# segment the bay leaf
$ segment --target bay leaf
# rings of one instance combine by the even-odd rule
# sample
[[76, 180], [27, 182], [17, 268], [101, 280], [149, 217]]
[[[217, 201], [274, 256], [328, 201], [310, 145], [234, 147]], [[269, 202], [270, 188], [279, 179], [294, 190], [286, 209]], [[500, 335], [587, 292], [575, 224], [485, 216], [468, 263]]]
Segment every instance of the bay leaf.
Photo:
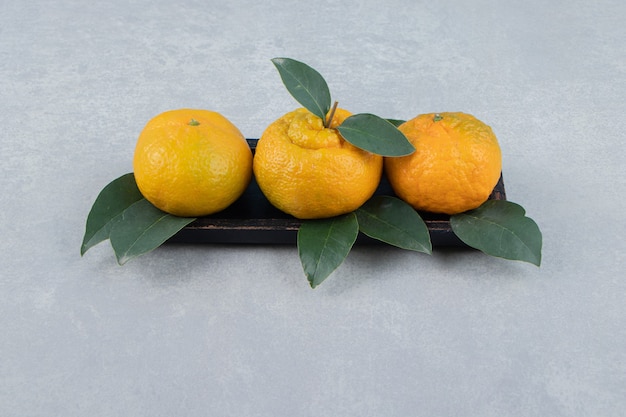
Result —
[[506, 259], [524, 261], [539, 266], [541, 262], [542, 234], [536, 222], [525, 215], [524, 208], [513, 202], [502, 200], [489, 200], [477, 208], [460, 214], [452, 215], [450, 221], [453, 231], [464, 243], [489, 255]]
[[321, 74], [311, 67], [301, 62], [288, 58], [274, 58], [272, 61], [278, 71], [285, 86], [294, 99], [304, 107], [324, 121], [331, 107], [331, 95], [327, 84]]
[[180, 217], [171, 215], [160, 210], [143, 198], [130, 206], [115, 220], [110, 232], [110, 240], [119, 264], [122, 265], [131, 259], [151, 251], [158, 247], [184, 227], [195, 220], [195, 218]]
[[372, 114], [362, 113], [353, 115], [345, 119], [337, 129], [346, 140], [355, 146], [367, 151], [384, 156], [403, 156], [413, 153], [415, 149], [402, 132], [398, 130], [394, 124], [387, 120]]
[[381, 241], [400, 248], [430, 254], [432, 253], [432, 244], [427, 226], [419, 214], [409, 205], [396, 197], [386, 196], [374, 196], [356, 211], [360, 231], [366, 235]]
[[302, 223], [297, 234], [297, 244], [299, 256], [305, 273], [312, 288], [320, 284], [342, 263], [349, 253], [358, 235], [358, 222], [354, 212], [341, 216], [325, 219], [307, 220]]
[[133, 173], [128, 173], [114, 180], [104, 187], [97, 197], [88, 215], [86, 223], [86, 227], [81, 248], [81, 256], [85, 254], [87, 250], [99, 243], [109, 238], [111, 227], [117, 217], [132, 204], [143, 198], [136, 184]]

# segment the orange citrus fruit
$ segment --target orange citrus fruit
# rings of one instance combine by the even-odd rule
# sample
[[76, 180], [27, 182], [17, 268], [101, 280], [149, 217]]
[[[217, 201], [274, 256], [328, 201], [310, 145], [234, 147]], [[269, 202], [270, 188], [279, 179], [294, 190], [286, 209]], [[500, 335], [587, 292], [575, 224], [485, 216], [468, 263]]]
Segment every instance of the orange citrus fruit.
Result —
[[268, 126], [259, 140], [256, 149], [253, 166], [255, 177], [260, 188], [272, 205], [285, 212], [301, 219], [325, 218], [347, 213], [358, 208], [373, 195], [380, 181], [383, 166], [382, 157], [360, 149], [347, 142], [336, 128], [351, 114], [343, 109], [336, 109], [330, 128], [325, 128], [322, 120], [307, 110], [302, 108], [286, 114]]
[[497, 139], [490, 127], [471, 115], [457, 112], [420, 115], [402, 124], [399, 128], [414, 146], [416, 151], [408, 156], [385, 158], [385, 172], [394, 191], [398, 196], [418, 210], [440, 213], [455, 214], [476, 208], [486, 201], [500, 178], [501, 172], [501, 152]]
[[219, 113], [207, 110], [182, 109], [164, 112], [150, 120], [140, 134], [135, 149], [133, 164], [135, 178], [139, 189], [144, 197], [156, 207], [168, 213], [183, 217], [195, 217], [207, 215], [223, 210], [240, 197], [251, 180], [252, 172], [252, 153], [243, 135], [232, 123]]

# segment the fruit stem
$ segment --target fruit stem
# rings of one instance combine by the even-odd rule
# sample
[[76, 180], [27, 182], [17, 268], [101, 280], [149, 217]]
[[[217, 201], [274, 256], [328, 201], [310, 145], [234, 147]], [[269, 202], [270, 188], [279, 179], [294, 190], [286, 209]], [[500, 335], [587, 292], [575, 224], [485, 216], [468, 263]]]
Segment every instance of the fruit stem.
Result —
[[199, 124], [201, 123], [196, 120], [192, 118], [189, 122], [188, 125], [192, 126], [196, 126], [201, 125]]
[[442, 115], [438, 113], [434, 115], [433, 121], [436, 122], [437, 122], [443, 119], [443, 116], [440, 116]]
[[331, 126], [332, 120], [333, 118], [339, 102], [335, 101], [331, 109], [327, 119], [324, 125], [325, 128], [329, 128]]

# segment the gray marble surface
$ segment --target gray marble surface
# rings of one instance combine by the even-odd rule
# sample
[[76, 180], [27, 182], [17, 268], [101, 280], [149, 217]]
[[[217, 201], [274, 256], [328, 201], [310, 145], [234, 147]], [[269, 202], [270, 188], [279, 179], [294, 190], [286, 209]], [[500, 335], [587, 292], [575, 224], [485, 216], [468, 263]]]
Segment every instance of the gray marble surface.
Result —
[[[622, 416], [626, 407], [626, 243], [624, 159], [626, 123], [626, 7], [623, 1], [410, 1], [306, 2], [114, 0], [105, 2], [4, 0], [0, 5], [0, 190], [0, 416]], [[165, 110], [191, 106], [220, 111], [248, 137], [258, 137], [269, 123], [298, 105], [285, 90], [270, 59], [278, 55], [303, 60], [322, 72], [342, 108], [404, 119], [426, 112], [459, 111], [470, 112], [493, 127], [503, 150], [505, 182], [509, 199], [523, 205], [544, 233], [543, 266], [494, 259], [474, 251], [436, 250], [432, 257], [385, 247], [357, 247], [326, 282], [313, 291], [304, 277], [295, 246], [168, 245], [119, 267], [107, 242], [80, 256], [79, 249], [88, 211], [102, 186], [130, 170], [135, 141], [146, 120]]]

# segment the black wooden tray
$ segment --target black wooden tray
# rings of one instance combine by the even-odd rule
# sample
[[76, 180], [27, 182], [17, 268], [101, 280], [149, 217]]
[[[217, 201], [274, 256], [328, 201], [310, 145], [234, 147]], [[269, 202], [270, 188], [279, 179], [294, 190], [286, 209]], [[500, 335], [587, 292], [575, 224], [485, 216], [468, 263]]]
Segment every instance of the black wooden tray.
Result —
[[[189, 243], [227, 243], [250, 244], [295, 244], [297, 231], [302, 221], [280, 211], [272, 206], [262, 193], [253, 177], [251, 182], [241, 197], [227, 209], [213, 215], [199, 218], [184, 228], [171, 238], [168, 242]], [[420, 212], [429, 230], [433, 246], [466, 246], [452, 233], [448, 215]], [[502, 176], [489, 198], [499, 200], [506, 200], [506, 196]], [[380, 195], [394, 195], [391, 186], [384, 175], [375, 194]], [[381, 243], [360, 233], [356, 243]], [[247, 139], [253, 153], [258, 139]]]

